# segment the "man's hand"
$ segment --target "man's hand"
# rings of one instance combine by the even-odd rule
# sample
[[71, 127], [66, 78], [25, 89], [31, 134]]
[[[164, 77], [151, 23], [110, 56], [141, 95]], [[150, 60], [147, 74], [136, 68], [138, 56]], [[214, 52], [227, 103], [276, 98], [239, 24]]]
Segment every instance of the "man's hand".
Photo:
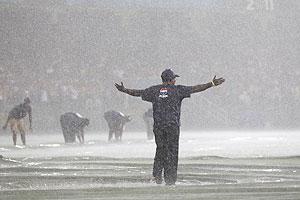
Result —
[[215, 75], [212, 81], [212, 84], [215, 86], [217, 86], [221, 84], [226, 80], [222, 78], [222, 77], [217, 79]]
[[115, 86], [119, 91], [124, 92], [125, 90], [125, 88], [122, 81], [121, 84], [122, 85], [115, 83]]
[[129, 95], [139, 97], [143, 94], [144, 90], [130, 89], [124, 87], [123, 82], [120, 83], [122, 84], [119, 84], [115, 83], [115, 87], [120, 91], [125, 93]]

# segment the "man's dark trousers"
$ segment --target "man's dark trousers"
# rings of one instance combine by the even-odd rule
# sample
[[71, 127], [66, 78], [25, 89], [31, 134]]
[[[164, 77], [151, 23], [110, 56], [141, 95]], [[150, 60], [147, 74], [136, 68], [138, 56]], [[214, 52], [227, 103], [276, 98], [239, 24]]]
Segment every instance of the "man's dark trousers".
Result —
[[161, 180], [162, 174], [163, 169], [164, 171], [164, 177], [166, 184], [175, 184], [177, 177], [178, 156], [179, 140], [180, 130], [179, 126], [175, 125], [170, 125], [166, 126], [158, 127], [154, 126], [153, 133], [154, 131], [156, 146], [157, 144], [156, 150], [156, 154], [154, 160], [153, 171], [153, 175], [156, 179]]

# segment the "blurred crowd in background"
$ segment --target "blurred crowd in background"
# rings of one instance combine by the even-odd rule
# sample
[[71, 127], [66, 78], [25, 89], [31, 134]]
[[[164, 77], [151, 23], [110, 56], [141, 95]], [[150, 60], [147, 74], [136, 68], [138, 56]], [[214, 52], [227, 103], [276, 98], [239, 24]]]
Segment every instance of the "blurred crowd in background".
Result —
[[0, 2], [0, 52], [0, 122], [3, 124], [10, 109], [15, 105], [20, 104], [26, 95], [32, 99], [34, 129], [47, 130], [59, 129], [59, 116], [65, 112], [77, 112], [91, 120], [90, 130], [107, 130], [102, 114], [111, 108], [133, 116], [133, 120], [128, 126], [129, 131], [145, 129], [141, 116], [151, 105], [123, 94], [118, 93], [114, 87], [114, 83], [123, 81], [127, 88], [142, 89], [161, 82], [160, 73], [166, 68], [171, 68], [182, 77], [177, 79], [177, 84], [192, 85], [209, 82], [214, 75], [221, 76], [227, 80], [222, 87], [195, 95], [183, 104], [182, 120], [183, 129], [193, 130], [220, 129], [282, 129], [299, 128], [300, 115], [298, 111], [300, 107], [299, 28], [299, 13], [295, 7], [300, 3], [292, 0], [289, 4], [279, 2], [272, 11], [263, 9], [251, 11], [240, 0], [229, 5], [219, 4], [214, 7], [205, 8], [197, 7], [189, 8], [144, 6], [140, 7], [117, 6], [114, 0], [104, 6], [91, 1], [87, 4], [70, 1], [9, 1]]

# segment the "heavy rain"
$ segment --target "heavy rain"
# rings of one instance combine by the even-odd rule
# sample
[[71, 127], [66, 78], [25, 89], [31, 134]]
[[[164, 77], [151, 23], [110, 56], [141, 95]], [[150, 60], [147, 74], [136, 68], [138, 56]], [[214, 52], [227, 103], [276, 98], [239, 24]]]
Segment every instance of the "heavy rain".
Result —
[[[300, 193], [300, 111], [300, 12], [300, 1], [294, 0], [116, 0], [0, 0], [0, 199], [257, 199], [299, 199]], [[176, 75], [176, 85], [183, 86], [185, 94], [175, 126], [180, 128], [178, 167], [176, 184], [168, 184], [168, 175], [162, 175], [163, 183], [158, 185], [154, 175], [153, 163], [156, 156], [159, 134], [156, 128], [153, 132], [152, 105], [145, 91], [151, 86], [162, 84], [162, 71], [171, 68]], [[155, 126], [169, 117], [169, 113], [156, 118], [161, 111], [153, 103]], [[13, 108], [26, 102], [29, 97], [30, 104], [18, 118]], [[168, 99], [167, 89], [162, 88], [159, 95]], [[199, 93], [199, 83], [209, 87]], [[176, 87], [179, 96], [182, 87]], [[163, 173], [168, 171], [164, 164]], [[32, 125], [28, 120], [32, 115]]]

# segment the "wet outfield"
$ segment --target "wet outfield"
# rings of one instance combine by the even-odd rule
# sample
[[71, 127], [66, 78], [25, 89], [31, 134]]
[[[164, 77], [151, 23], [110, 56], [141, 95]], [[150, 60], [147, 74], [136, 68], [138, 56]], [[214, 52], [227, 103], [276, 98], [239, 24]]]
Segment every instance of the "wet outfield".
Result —
[[300, 193], [300, 157], [299, 139], [296, 132], [285, 133], [281, 132], [242, 133], [234, 132], [182, 132], [180, 143], [180, 155], [177, 185], [171, 187], [163, 185], [157, 185], [151, 181], [152, 162], [155, 149], [154, 141], [146, 141], [144, 133], [126, 133], [123, 142], [117, 143], [106, 142], [106, 134], [86, 134], [87, 141], [85, 145], [75, 144], [64, 145], [62, 136], [57, 133], [51, 135], [39, 134], [28, 134], [28, 147], [12, 147], [10, 135], [1, 135], [0, 154], [4, 156], [0, 161], [0, 193], [1, 199], [200, 199], [299, 199]]

